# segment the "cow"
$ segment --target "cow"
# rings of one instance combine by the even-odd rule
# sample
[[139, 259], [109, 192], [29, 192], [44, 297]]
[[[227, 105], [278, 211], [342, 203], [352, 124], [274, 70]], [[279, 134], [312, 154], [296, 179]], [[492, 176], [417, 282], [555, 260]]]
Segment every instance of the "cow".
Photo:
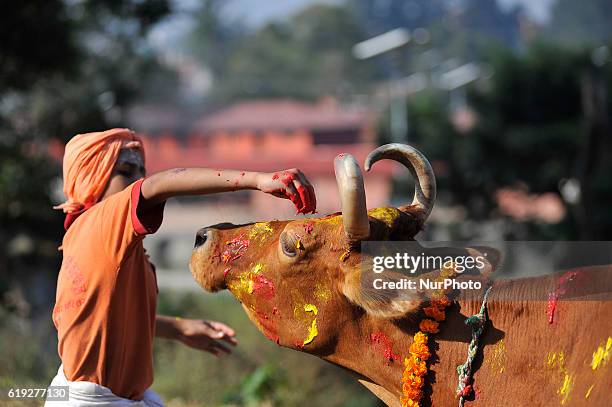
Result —
[[[402, 163], [415, 178], [415, 192], [412, 204], [367, 210], [361, 169], [353, 157], [341, 154], [334, 161], [342, 211], [319, 218], [251, 223], [246, 225], [220, 224], [198, 230], [189, 268], [197, 282], [211, 293], [228, 288], [241, 303], [249, 318], [267, 338], [281, 346], [311, 354], [354, 372], [359, 381], [389, 406], [401, 406], [403, 365], [427, 301], [427, 296], [379, 298], [362, 289], [363, 272], [361, 266], [368, 255], [360, 251], [360, 243], [366, 241], [411, 241], [423, 227], [434, 205], [437, 187], [431, 165], [419, 151], [408, 145], [390, 144], [375, 149], [368, 156], [364, 165], [367, 172], [378, 160], [389, 159]], [[446, 310], [446, 320], [440, 323], [440, 332], [432, 336], [424, 396], [420, 405], [457, 406], [457, 366], [465, 362], [472, 331], [465, 323], [466, 318], [480, 311], [487, 282], [491, 286], [486, 307], [488, 318], [473, 369], [473, 391], [465, 400], [468, 405], [481, 406], [513, 405], [518, 406], [600, 406], [609, 405], [612, 380], [608, 363], [612, 349], [612, 303], [606, 294], [612, 291], [612, 268], [607, 266], [585, 268], [558, 275], [511, 280], [491, 279], [489, 274], [496, 265], [490, 263], [485, 271], [469, 278], [484, 282], [481, 289], [462, 293]], [[562, 297], [552, 303], [548, 296], [560, 287], [564, 283]], [[457, 280], [469, 277], [462, 274]]]

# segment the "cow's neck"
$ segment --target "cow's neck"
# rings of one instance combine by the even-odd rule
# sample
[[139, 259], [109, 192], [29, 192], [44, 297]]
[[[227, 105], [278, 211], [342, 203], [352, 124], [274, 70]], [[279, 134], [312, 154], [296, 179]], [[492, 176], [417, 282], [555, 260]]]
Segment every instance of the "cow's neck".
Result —
[[384, 356], [384, 345], [372, 341], [370, 334], [379, 332], [384, 334], [389, 340], [392, 345], [392, 351], [399, 355], [406, 355], [408, 348], [412, 342], [412, 336], [418, 327], [418, 322], [406, 321], [398, 324], [388, 320], [377, 319], [364, 315], [363, 317], [351, 324], [346, 324], [343, 328], [343, 337], [353, 339], [349, 341], [344, 341], [338, 346], [333, 354], [322, 357], [324, 359], [353, 371], [368, 379], [373, 383], [382, 387], [389, 392], [398, 400], [401, 393], [401, 378], [403, 370], [402, 356], [396, 360], [390, 361]]
[[[352, 339], [338, 344], [334, 353], [321, 358], [355, 372], [367, 379], [359, 381], [389, 405], [388, 399], [395, 400], [398, 404], [402, 391], [401, 377], [404, 369], [403, 360], [408, 354], [408, 350], [413, 341], [413, 336], [418, 330], [418, 325], [421, 320], [417, 317], [408, 317], [398, 321], [373, 318], [364, 314], [361, 318], [343, 326], [343, 337]], [[442, 332], [432, 336], [429, 343], [430, 349], [435, 341], [435, 353], [448, 357], [452, 354], [453, 360], [460, 360], [465, 357], [465, 352], [470, 339], [470, 330], [464, 323], [466, 317], [476, 312], [480, 306], [480, 300], [457, 301], [447, 309], [446, 321], [442, 322]], [[382, 332], [388, 339], [392, 346], [392, 352], [400, 357], [392, 361], [388, 360], [384, 354], [384, 346], [379, 343], [372, 341], [371, 333]], [[465, 347], [461, 346], [457, 347], [457, 341], [465, 343]]]

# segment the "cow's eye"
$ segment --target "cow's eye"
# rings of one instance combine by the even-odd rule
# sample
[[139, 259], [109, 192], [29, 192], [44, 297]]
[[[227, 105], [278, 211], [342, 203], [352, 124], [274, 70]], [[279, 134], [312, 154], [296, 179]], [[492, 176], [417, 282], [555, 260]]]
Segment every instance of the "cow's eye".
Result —
[[280, 242], [282, 250], [284, 254], [290, 257], [295, 257], [297, 254], [296, 239], [289, 235], [285, 232], [283, 232], [280, 237]]

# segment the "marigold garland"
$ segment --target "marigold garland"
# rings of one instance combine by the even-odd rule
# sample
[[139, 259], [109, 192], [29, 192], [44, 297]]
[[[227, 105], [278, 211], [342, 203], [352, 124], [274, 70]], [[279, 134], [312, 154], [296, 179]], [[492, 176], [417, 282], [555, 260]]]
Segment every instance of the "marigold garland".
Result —
[[438, 333], [440, 324], [436, 321], [443, 321], [445, 318], [445, 308], [451, 303], [445, 295], [440, 299], [431, 301], [430, 306], [424, 309], [426, 315], [435, 319], [423, 319], [419, 325], [420, 331], [414, 335], [414, 340], [409, 349], [409, 357], [405, 357], [404, 364], [405, 368], [402, 377], [402, 389], [403, 395], [400, 397], [401, 407], [420, 407], [420, 401], [423, 396], [422, 388], [425, 382], [424, 378], [428, 371], [426, 362], [431, 355], [428, 345], [428, 334]]
[[419, 326], [420, 330], [425, 333], [435, 333], [439, 332], [438, 326], [439, 326], [438, 322], [435, 321], [430, 319], [424, 319], [420, 322]]
[[[439, 332], [439, 322], [445, 321], [445, 309], [451, 303], [443, 289], [435, 292], [429, 306], [423, 309], [426, 316], [433, 319], [424, 318], [419, 325], [420, 331], [415, 334], [413, 342], [409, 349], [409, 356], [404, 359], [404, 364], [405, 368], [402, 377], [402, 389], [403, 395], [400, 397], [401, 407], [420, 407], [420, 401], [423, 396], [423, 388], [428, 371], [426, 362], [431, 355], [428, 345], [428, 334], [433, 334]], [[456, 275], [454, 264], [448, 263], [443, 266], [439, 277], [440, 279], [452, 277]]]

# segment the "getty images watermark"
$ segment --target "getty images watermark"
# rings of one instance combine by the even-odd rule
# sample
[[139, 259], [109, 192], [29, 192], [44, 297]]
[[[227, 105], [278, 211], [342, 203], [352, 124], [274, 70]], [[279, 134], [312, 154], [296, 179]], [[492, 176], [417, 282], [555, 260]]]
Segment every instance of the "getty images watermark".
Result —
[[[612, 241], [519, 241], [479, 242], [429, 242], [407, 241], [363, 241], [361, 245], [361, 289], [365, 296], [376, 301], [400, 299], [413, 300], [435, 296], [442, 290], [446, 292], [454, 291], [457, 296], [471, 296], [485, 289], [496, 280], [533, 279], [534, 283], [541, 277], [559, 274], [571, 270], [578, 272], [599, 273], [612, 267]], [[496, 292], [496, 298], [503, 300], [547, 300], [550, 290], [543, 286], [537, 290], [511, 290]], [[612, 294], [608, 286], [597, 283], [598, 279], [590, 278], [580, 283], [580, 297], [589, 296], [593, 298], [611, 300]]]
[[[373, 278], [373, 288], [379, 290], [446, 290], [451, 289], [458, 290], [465, 289], [478, 290], [482, 288], [482, 282], [469, 279], [465, 281], [460, 281], [453, 277], [470, 270], [482, 273], [490, 263], [486, 260], [487, 253], [456, 255], [427, 254], [424, 252], [414, 255], [406, 252], [393, 255], [385, 256], [373, 256], [372, 261], [372, 271], [376, 274], [381, 274], [380, 278]], [[421, 278], [415, 279], [403, 278], [387, 280], [381, 275], [387, 271], [401, 272], [415, 275], [434, 270], [447, 270], [447, 274], [452, 274], [452, 277]]]

